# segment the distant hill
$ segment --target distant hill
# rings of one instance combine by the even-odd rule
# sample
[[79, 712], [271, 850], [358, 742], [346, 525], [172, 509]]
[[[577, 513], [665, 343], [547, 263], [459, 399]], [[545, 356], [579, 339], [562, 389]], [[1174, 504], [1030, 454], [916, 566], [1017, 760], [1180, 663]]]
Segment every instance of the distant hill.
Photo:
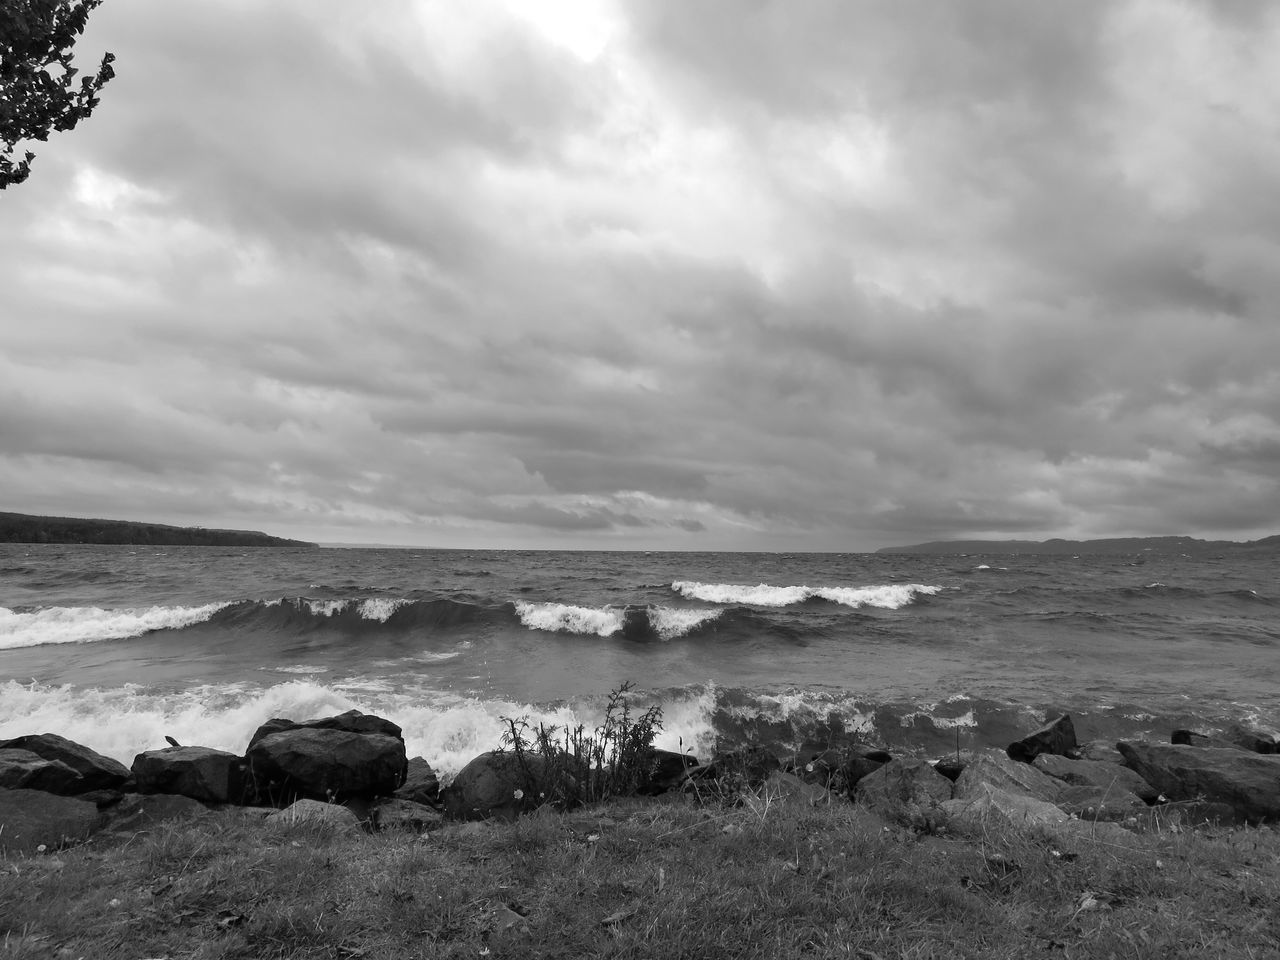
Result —
[[314, 543], [272, 537], [261, 532], [187, 527], [113, 520], [49, 517], [0, 512], [0, 542], [21, 543], [177, 545], [254, 547], [316, 547]]
[[933, 554], [938, 555], [985, 554], [1086, 555], [1124, 555], [1148, 552], [1185, 554], [1204, 553], [1280, 551], [1280, 534], [1253, 541], [1209, 541], [1186, 536], [1173, 536], [1077, 540], [1051, 539], [1042, 541], [1020, 540], [968, 540], [936, 541], [912, 545], [880, 548], [876, 554]]

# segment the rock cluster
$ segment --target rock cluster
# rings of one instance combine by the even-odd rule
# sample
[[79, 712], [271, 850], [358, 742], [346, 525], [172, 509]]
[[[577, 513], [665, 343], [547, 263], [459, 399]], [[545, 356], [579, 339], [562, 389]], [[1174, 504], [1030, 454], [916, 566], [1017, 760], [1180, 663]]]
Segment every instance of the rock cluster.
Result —
[[[381, 717], [353, 712], [302, 722], [274, 718], [257, 729], [243, 755], [197, 746], [171, 746], [138, 754], [130, 768], [52, 733], [0, 741], [0, 853], [29, 853], [83, 840], [97, 832], [135, 832], [165, 819], [193, 817], [222, 806], [261, 811], [273, 822], [324, 822], [346, 829], [427, 831], [445, 819], [510, 819], [549, 801], [548, 761], [535, 754], [492, 751], [474, 758], [444, 790], [425, 758], [407, 758], [401, 728]], [[1280, 821], [1280, 757], [1275, 736], [1237, 728], [1215, 736], [1175, 730], [1171, 743], [1077, 741], [1071, 717], [1061, 716], [999, 752], [929, 761], [905, 757], [834, 735], [830, 742], [806, 745], [786, 759], [752, 745], [721, 754], [704, 765], [691, 756], [656, 749], [640, 756], [631, 786], [645, 796], [678, 789], [704, 799], [735, 802], [744, 797], [793, 797], [815, 804], [845, 797], [915, 829], [985, 830], [995, 821], [1106, 835], [1163, 814], [1235, 824]]]
[[382, 718], [352, 711], [337, 716], [299, 722], [272, 718], [255, 732], [243, 756], [202, 746], [173, 745], [137, 754], [131, 768], [55, 734], [36, 734], [0, 742], [0, 853], [29, 853], [82, 840], [95, 833], [137, 831], [167, 819], [188, 818], [221, 806], [276, 809], [285, 823], [330, 818], [377, 830], [383, 809], [394, 826], [434, 824], [441, 819], [437, 804], [438, 781], [425, 758], [407, 759], [400, 727]]

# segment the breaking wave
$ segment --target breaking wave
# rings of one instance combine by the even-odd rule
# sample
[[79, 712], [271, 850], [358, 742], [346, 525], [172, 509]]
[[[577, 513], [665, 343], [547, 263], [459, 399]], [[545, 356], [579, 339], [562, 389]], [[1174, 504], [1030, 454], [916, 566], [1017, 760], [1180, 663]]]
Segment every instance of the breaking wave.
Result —
[[815, 598], [855, 608], [867, 606], [896, 610], [913, 602], [919, 597], [937, 594], [942, 587], [920, 584], [891, 584], [856, 587], [827, 587], [720, 584], [689, 581], [676, 581], [671, 584], [672, 589], [686, 598], [714, 603], [738, 603], [756, 606], [781, 607], [804, 603]]
[[157, 630], [179, 629], [207, 621], [220, 611], [230, 606], [230, 601], [191, 607], [175, 606], [154, 606], [150, 608], [106, 609], [95, 607], [49, 607], [21, 613], [0, 606], [0, 650], [57, 643], [82, 643], [133, 637]]

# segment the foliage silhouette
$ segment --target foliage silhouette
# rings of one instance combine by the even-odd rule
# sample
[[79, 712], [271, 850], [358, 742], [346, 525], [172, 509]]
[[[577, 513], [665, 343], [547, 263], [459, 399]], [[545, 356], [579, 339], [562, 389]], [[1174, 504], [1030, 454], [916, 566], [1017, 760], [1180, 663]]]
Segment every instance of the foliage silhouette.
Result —
[[7, 0], [0, 4], [0, 142], [0, 190], [27, 180], [35, 155], [28, 149], [21, 160], [12, 160], [18, 143], [25, 140], [47, 141], [50, 131], [71, 130], [99, 104], [98, 92], [114, 75], [114, 55], [106, 52], [95, 75], [82, 77], [77, 87], [74, 82], [79, 70], [72, 65], [72, 49], [84, 30], [89, 13], [103, 0]]

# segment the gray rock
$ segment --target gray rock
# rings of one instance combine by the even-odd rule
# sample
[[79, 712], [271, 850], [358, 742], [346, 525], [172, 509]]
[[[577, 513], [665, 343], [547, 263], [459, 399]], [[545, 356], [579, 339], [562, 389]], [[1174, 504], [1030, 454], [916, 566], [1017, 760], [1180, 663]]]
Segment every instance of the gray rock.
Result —
[[398, 799], [383, 800], [374, 808], [373, 821], [377, 829], [390, 832], [402, 832], [423, 833], [440, 827], [444, 821], [443, 814], [432, 807], [408, 800]]
[[989, 828], [1011, 824], [1024, 827], [1042, 827], [1063, 824], [1069, 820], [1069, 816], [1054, 804], [1031, 796], [1013, 793], [987, 783], [976, 783], [966, 796], [941, 803], [941, 808], [950, 826], [965, 832], [982, 832]]
[[28, 750], [47, 760], [61, 762], [75, 770], [82, 778], [78, 788], [84, 791], [120, 789], [130, 777], [129, 769], [118, 761], [100, 754], [89, 748], [53, 733], [43, 733], [22, 736], [0, 743], [0, 747]]
[[1114, 787], [1102, 787], [1090, 784], [1066, 786], [1058, 796], [1054, 804], [1066, 813], [1081, 820], [1114, 822], [1123, 821], [1146, 813], [1149, 808], [1148, 804], [1135, 794], [1127, 790]]
[[858, 783], [866, 776], [880, 769], [893, 760], [892, 754], [884, 750], [860, 745], [851, 745], [845, 752], [845, 756], [841, 769], [845, 787], [851, 794], [856, 791]]
[[760, 787], [773, 772], [781, 769], [781, 762], [777, 756], [765, 748], [755, 745], [748, 745], [716, 756], [711, 763], [706, 766], [704, 776], [713, 779], [719, 779], [723, 777], [741, 777], [749, 787]]
[[440, 793], [446, 816], [458, 820], [511, 819], [536, 806], [537, 779], [542, 773], [541, 757], [527, 756], [523, 766], [513, 752], [491, 751], [473, 758]]
[[47, 760], [28, 750], [12, 748], [0, 748], [0, 788], [37, 790], [67, 796], [79, 793], [83, 780], [76, 771], [64, 763], [54, 760]]
[[145, 794], [175, 794], [210, 803], [240, 802], [244, 794], [242, 758], [228, 752], [200, 746], [179, 746], [144, 752], [136, 755], [132, 769], [138, 792]]
[[160, 823], [175, 820], [187, 821], [211, 815], [209, 808], [191, 797], [162, 793], [158, 794], [129, 794], [104, 813], [104, 830], [118, 834], [132, 834], [145, 831]]
[[860, 803], [891, 819], [914, 826], [929, 826], [941, 820], [940, 805], [952, 797], [952, 783], [936, 771], [925, 761], [913, 759], [895, 759], [862, 778], [857, 784], [856, 797]]
[[[1121, 793], [1132, 793], [1148, 803], [1154, 803], [1159, 792], [1136, 772], [1120, 764], [1086, 760], [1073, 760], [1056, 755], [1042, 754], [1033, 761], [1033, 766], [1042, 772], [1067, 784], [1081, 786], [1092, 786], [1105, 789], [1113, 789]], [[1116, 751], [1117, 757], [1123, 757]]]
[[1114, 741], [1102, 740], [1091, 740], [1078, 748], [1079, 759], [1102, 762], [1106, 762], [1123, 765], [1124, 759], [1115, 746]]
[[407, 764], [403, 741], [384, 734], [353, 732], [330, 728], [298, 727], [268, 735], [256, 742], [247, 753], [248, 774], [254, 794], [261, 800], [274, 804], [300, 797], [327, 801], [390, 796], [402, 785]]
[[954, 783], [969, 763], [957, 756], [948, 756], [939, 759], [933, 764], [936, 771]]
[[1008, 756], [1016, 761], [1029, 762], [1042, 753], [1068, 755], [1078, 749], [1074, 727], [1070, 716], [1064, 714], [1033, 733], [1007, 746]]
[[409, 758], [407, 765], [407, 772], [404, 782], [393, 794], [395, 798], [414, 802], [420, 804], [436, 804], [439, 800], [439, 778], [424, 757]]
[[1236, 749], [1220, 749], [1138, 742], [1122, 742], [1117, 745], [1128, 765], [1170, 800], [1203, 800], [1229, 804], [1246, 823], [1280, 820], [1280, 755], [1263, 755]]
[[794, 774], [776, 770], [766, 781], [762, 789], [762, 797], [769, 799], [790, 800], [814, 806], [830, 802], [830, 792], [820, 784], [807, 781]]
[[268, 736], [289, 730], [304, 729], [326, 729], [365, 734], [378, 734], [403, 740], [402, 728], [390, 721], [375, 715], [365, 714], [357, 710], [351, 710], [342, 714], [298, 722], [281, 718], [272, 718], [258, 728], [251, 739], [247, 749], [252, 749], [258, 742]]
[[1256, 730], [1237, 725], [1229, 728], [1220, 736], [1207, 735], [1185, 729], [1173, 730], [1170, 741], [1174, 744], [1225, 749], [1235, 749], [1264, 754], [1275, 754], [1277, 750], [1275, 741], [1270, 735]]
[[34, 854], [42, 845], [51, 850], [87, 839], [101, 824], [101, 815], [95, 805], [81, 800], [29, 789], [0, 789], [0, 855]]
[[328, 825], [340, 831], [354, 833], [363, 831], [359, 817], [345, 806], [323, 802], [312, 799], [302, 799], [267, 816], [265, 822], [278, 826], [291, 826], [301, 824]]
[[650, 756], [641, 773], [640, 781], [637, 785], [637, 792], [642, 795], [652, 796], [667, 792], [681, 783], [687, 770], [698, 765], [698, 760], [691, 755], [655, 748], [650, 751]]
[[1030, 764], [1010, 759], [1007, 755], [993, 752], [981, 755], [970, 762], [956, 780], [954, 794], [957, 799], [973, 799], [985, 795], [985, 787], [994, 787], [1011, 794], [1025, 796], [1053, 804], [1063, 788], [1062, 783], [1053, 779]]

